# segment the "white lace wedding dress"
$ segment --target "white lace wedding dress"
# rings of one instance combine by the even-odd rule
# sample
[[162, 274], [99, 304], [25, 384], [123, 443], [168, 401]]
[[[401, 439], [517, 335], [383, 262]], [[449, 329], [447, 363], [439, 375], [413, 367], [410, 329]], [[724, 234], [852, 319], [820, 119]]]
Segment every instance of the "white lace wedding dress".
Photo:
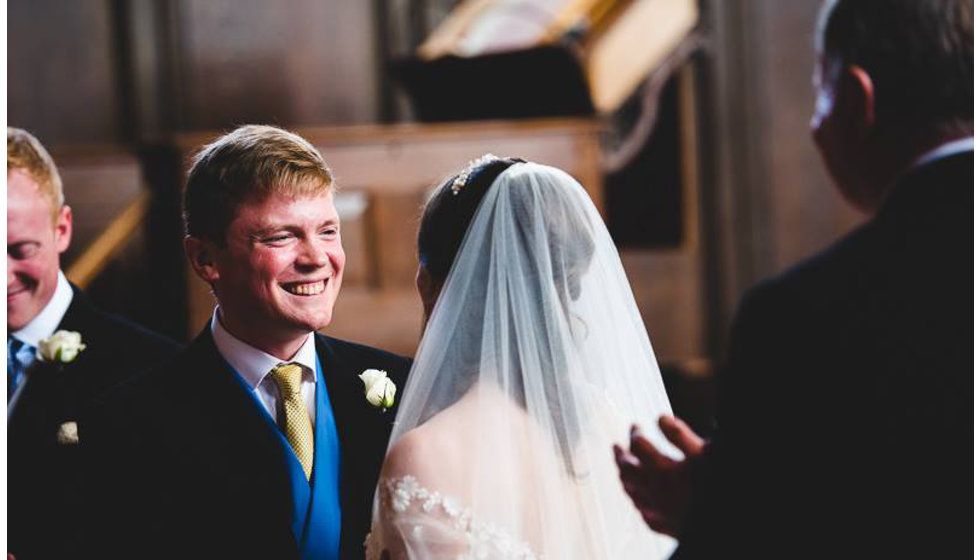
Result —
[[[581, 431], [573, 464], [588, 465], [588, 470], [570, 474], [568, 465], [552, 447], [548, 431], [495, 385], [480, 384], [420, 428], [410, 431], [389, 452], [376, 495], [374, 523], [366, 542], [367, 560], [533, 560], [548, 558], [592, 560], [597, 559], [666, 558], [676, 545], [673, 539], [649, 531], [622, 491], [611, 455], [609, 434], [628, 432], [628, 423], [616, 412], [608, 396], [584, 387], [574, 389], [584, 407], [591, 411], [589, 427]], [[596, 457], [599, 451], [609, 451], [608, 457]]]
[[[426, 550], [437, 555], [428, 558], [451, 558], [457, 560], [496, 559], [505, 560], [536, 560], [540, 558], [528, 543], [521, 541], [500, 526], [478, 518], [457, 499], [425, 488], [411, 474], [398, 478], [381, 480], [378, 491], [378, 498], [384, 525], [406, 535], [417, 543], [426, 542]], [[383, 528], [376, 526], [369, 535], [366, 544], [366, 560], [380, 560], [385, 549]], [[408, 551], [418, 547], [406, 546], [400, 551], [405, 558], [414, 559]], [[391, 556], [392, 560], [403, 556]]]

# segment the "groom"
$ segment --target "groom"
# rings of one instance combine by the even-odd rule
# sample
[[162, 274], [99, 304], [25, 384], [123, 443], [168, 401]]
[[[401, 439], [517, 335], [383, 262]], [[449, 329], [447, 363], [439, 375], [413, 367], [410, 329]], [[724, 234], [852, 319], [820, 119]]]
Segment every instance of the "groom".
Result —
[[98, 511], [90, 524], [91, 553], [109, 557], [274, 558], [333, 559], [360, 557], [370, 521], [373, 493], [395, 413], [367, 403], [360, 375], [366, 369], [383, 370], [401, 388], [410, 366], [409, 360], [378, 350], [316, 334], [329, 323], [341, 285], [345, 259], [329, 169], [315, 148], [295, 134], [270, 126], [244, 126], [206, 146], [193, 161], [184, 197], [185, 250], [194, 272], [211, 286], [218, 304], [209, 323], [183, 354], [110, 395], [82, 424], [93, 470], [97, 473]]
[[717, 433], [707, 445], [676, 419], [662, 418], [661, 428], [687, 455], [679, 462], [662, 455], [640, 434], [633, 434], [630, 451], [616, 450], [624, 485], [650, 526], [680, 538], [676, 558], [965, 558], [973, 541], [973, 330], [973, 0], [827, 0], [818, 26], [817, 101], [810, 127], [826, 165], [846, 200], [871, 217], [867, 223], [824, 252], [746, 294], [732, 329], [728, 366], [721, 377]]

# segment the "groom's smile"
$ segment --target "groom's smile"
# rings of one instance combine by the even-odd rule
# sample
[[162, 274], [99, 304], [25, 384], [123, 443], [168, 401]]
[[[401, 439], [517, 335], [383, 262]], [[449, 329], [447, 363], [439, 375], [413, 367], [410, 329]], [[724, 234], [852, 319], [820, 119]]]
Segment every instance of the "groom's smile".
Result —
[[300, 283], [282, 284], [283, 288], [291, 294], [301, 296], [314, 296], [319, 295], [324, 292], [328, 280], [320, 280], [320, 281], [305, 283]]
[[226, 247], [215, 247], [213, 286], [219, 303], [222, 322], [232, 333], [246, 341], [268, 339], [289, 340], [327, 326], [331, 321], [333, 308], [340, 290], [346, 257], [341, 244], [339, 218], [330, 191], [311, 196], [291, 196], [274, 193], [262, 200], [242, 203], [228, 227]]

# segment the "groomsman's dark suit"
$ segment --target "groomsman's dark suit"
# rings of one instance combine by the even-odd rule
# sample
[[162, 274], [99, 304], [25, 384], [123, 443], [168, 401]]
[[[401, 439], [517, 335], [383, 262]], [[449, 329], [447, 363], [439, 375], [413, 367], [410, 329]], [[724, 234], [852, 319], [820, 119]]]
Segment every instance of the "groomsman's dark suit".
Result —
[[[27, 383], [8, 420], [7, 467], [8, 550], [20, 560], [36, 558], [67, 558], [75, 556], [72, 535], [81, 524], [85, 508], [80, 502], [80, 488], [89, 482], [79, 471], [79, 447], [86, 442], [71, 439], [68, 423], [77, 423], [80, 410], [104, 391], [151, 365], [177, 353], [179, 346], [171, 340], [96, 308], [77, 287], [72, 286], [73, 295], [71, 303], [57, 328], [79, 332], [86, 347], [73, 362], [60, 367], [35, 361], [28, 370]], [[59, 444], [59, 429], [64, 433]]]
[[749, 292], [743, 301], [732, 331], [730, 364], [722, 380], [718, 433], [711, 444], [707, 464], [712, 485], [701, 489], [675, 558], [778, 557], [949, 558], [972, 543], [971, 515], [973, 344], [972, 307], [973, 151], [934, 161], [905, 176], [873, 219], [828, 250]]
[[[294, 505], [285, 453], [293, 453], [276, 432], [275, 425], [218, 353], [210, 329], [205, 329], [181, 355], [115, 390], [87, 418], [85, 435], [99, 467], [97, 530], [87, 552], [113, 558], [299, 558], [300, 552], [292, 527]], [[359, 374], [368, 368], [385, 370], [399, 388], [403, 388], [411, 361], [383, 351], [316, 334], [316, 348], [339, 437], [341, 462], [339, 486], [342, 515], [340, 559], [363, 557], [363, 542], [369, 529], [374, 493], [396, 410], [383, 412], [367, 403]]]

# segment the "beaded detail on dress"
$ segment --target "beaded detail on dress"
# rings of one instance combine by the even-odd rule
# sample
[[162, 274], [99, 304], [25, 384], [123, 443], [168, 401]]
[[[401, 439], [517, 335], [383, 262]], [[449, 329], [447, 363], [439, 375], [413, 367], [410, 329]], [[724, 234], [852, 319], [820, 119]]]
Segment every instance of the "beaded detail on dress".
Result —
[[[390, 521], [401, 517], [406, 520], [416, 516], [424, 517], [427, 522], [437, 521], [458, 533], [467, 550], [455, 556], [455, 560], [541, 560], [530, 545], [517, 539], [501, 526], [475, 518], [469, 509], [460, 505], [458, 500], [435, 491], [431, 491], [419, 484], [415, 477], [407, 475], [402, 477], [384, 479], [379, 482], [379, 516]], [[373, 526], [365, 542], [367, 560], [379, 560], [385, 546], [378, 527]], [[409, 541], [413, 539], [424, 540], [424, 526], [416, 524], [404, 538]], [[406, 542], [407, 547], [412, 549], [412, 542]]]

